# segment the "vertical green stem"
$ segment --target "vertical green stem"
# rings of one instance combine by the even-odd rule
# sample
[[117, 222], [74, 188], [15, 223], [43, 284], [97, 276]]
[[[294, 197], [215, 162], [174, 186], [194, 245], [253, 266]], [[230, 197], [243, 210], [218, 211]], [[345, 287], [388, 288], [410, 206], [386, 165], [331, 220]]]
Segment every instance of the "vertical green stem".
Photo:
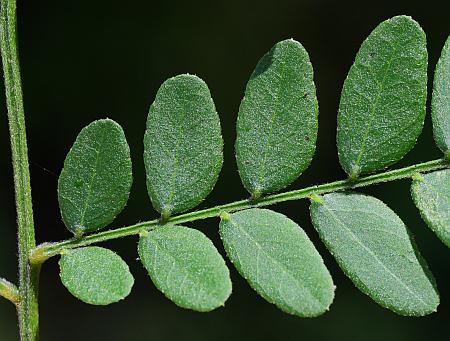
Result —
[[10, 134], [14, 178], [18, 231], [19, 277], [19, 286], [20, 302], [18, 306], [18, 313], [21, 341], [38, 341], [38, 287], [40, 266], [32, 265], [28, 262], [30, 252], [35, 246], [35, 241], [28, 157], [24, 112], [17, 42], [16, 21], [16, 0], [0, 0], [0, 45], [2, 57]]

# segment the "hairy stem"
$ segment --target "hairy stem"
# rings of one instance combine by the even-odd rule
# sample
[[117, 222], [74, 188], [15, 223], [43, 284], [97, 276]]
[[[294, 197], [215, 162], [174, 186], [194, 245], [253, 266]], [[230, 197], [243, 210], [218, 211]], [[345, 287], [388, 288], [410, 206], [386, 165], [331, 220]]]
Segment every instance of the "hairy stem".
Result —
[[32, 341], [38, 340], [38, 299], [37, 295], [39, 278], [40, 265], [31, 265], [28, 261], [29, 252], [35, 247], [34, 225], [33, 218], [27, 144], [21, 82], [17, 43], [16, 22], [16, 0], [0, 0], [0, 45], [2, 58], [10, 134], [15, 191], [18, 231], [19, 277], [19, 288], [20, 302], [17, 306], [21, 340]]
[[[261, 198], [257, 200], [248, 199], [222, 205], [202, 210], [187, 213], [171, 217], [166, 221], [167, 223], [178, 224], [219, 216], [222, 212], [233, 212], [250, 208], [270, 205], [281, 202], [306, 198], [317, 198], [317, 195], [338, 191], [368, 186], [374, 184], [407, 178], [411, 178], [415, 174], [428, 172], [449, 167], [449, 163], [444, 159], [439, 159], [389, 171], [352, 180], [342, 180], [324, 184], [267, 196]], [[57, 255], [66, 250], [104, 241], [137, 234], [153, 229], [161, 224], [161, 220], [155, 219], [155, 220], [144, 222], [129, 226], [105, 231], [85, 236], [78, 239], [72, 239], [54, 243], [44, 243], [35, 248], [32, 252], [30, 258], [32, 263], [40, 264], [50, 257]]]

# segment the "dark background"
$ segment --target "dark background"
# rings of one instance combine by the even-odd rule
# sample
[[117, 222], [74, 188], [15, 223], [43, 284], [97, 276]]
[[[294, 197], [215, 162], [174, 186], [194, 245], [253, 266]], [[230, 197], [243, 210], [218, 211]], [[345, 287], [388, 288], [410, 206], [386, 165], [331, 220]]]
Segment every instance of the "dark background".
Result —
[[[65, 156], [80, 129], [95, 119], [109, 117], [121, 123], [131, 148], [134, 165], [134, 182], [128, 206], [112, 225], [116, 227], [157, 217], [145, 192], [142, 142], [148, 108], [160, 84], [169, 77], [186, 72], [197, 74], [208, 83], [221, 118], [225, 145], [225, 163], [217, 186], [201, 207], [206, 207], [247, 197], [238, 177], [233, 151], [236, 116], [247, 80], [258, 60], [275, 42], [291, 37], [301, 42], [309, 52], [314, 68], [320, 109], [318, 147], [312, 166], [289, 188], [296, 188], [346, 177], [338, 162], [335, 141], [336, 116], [342, 84], [361, 42], [379, 22], [398, 14], [412, 15], [427, 32], [430, 76], [450, 29], [448, 1], [387, 1], [330, 2], [320, 1], [204, 1], [18, 1], [18, 24], [37, 238], [38, 242], [66, 239], [71, 236], [61, 221], [56, 196], [57, 179]], [[288, 215], [304, 228], [323, 256], [337, 286], [336, 297], [329, 313], [314, 319], [302, 319], [285, 314], [261, 298], [232, 269], [233, 293], [225, 307], [206, 314], [189, 311], [177, 307], [156, 290], [137, 259], [136, 238], [132, 237], [103, 244], [118, 252], [129, 264], [136, 280], [132, 293], [126, 300], [108, 307], [100, 307], [83, 304], [68, 293], [59, 280], [56, 256], [46, 263], [42, 272], [40, 303], [42, 340], [226, 340], [230, 339], [291, 340], [309, 339], [390, 340], [447, 339], [450, 320], [450, 252], [425, 226], [410, 199], [408, 180], [361, 189], [383, 200], [399, 214], [412, 231], [437, 280], [441, 295], [441, 304], [437, 313], [423, 318], [401, 317], [377, 305], [357, 290], [338, 268], [335, 262], [320, 242], [309, 220], [307, 200], [276, 205], [275, 209]], [[2, 89], [0, 100], [0, 275], [12, 280], [16, 278], [15, 215], [6, 111]], [[431, 121], [429, 115], [417, 146], [396, 167], [437, 158], [441, 155], [432, 140]], [[12, 304], [2, 300], [0, 304], [0, 341], [18, 340], [15, 312]], [[223, 253], [217, 234], [218, 220], [211, 219], [194, 223], [196, 227], [205, 232]]]

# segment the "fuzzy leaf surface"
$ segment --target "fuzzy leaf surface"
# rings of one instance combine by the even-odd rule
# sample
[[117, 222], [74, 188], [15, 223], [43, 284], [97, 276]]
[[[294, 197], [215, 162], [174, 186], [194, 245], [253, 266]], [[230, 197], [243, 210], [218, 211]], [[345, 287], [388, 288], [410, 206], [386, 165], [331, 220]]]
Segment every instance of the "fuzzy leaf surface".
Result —
[[445, 44], [440, 58], [437, 64], [434, 78], [432, 102], [432, 115], [434, 138], [439, 148], [450, 158], [450, 35]]
[[370, 296], [375, 302], [401, 315], [416, 316], [422, 316], [436, 311], [439, 301], [439, 297], [432, 274], [411, 240], [405, 224], [391, 209], [378, 199], [364, 195], [352, 193], [335, 193], [322, 196], [322, 203], [314, 202], [310, 205], [312, 221], [321, 238], [344, 272], [362, 292]]
[[317, 316], [328, 310], [334, 298], [334, 286], [330, 275], [320, 255], [301, 227], [284, 215], [270, 210], [253, 208], [232, 214], [223, 219], [220, 224], [220, 234], [228, 256], [239, 272], [262, 297], [282, 310], [288, 313], [303, 317]]
[[109, 119], [101, 119], [93, 122], [81, 130], [67, 156], [58, 183], [58, 199], [62, 217], [65, 224], [70, 231], [77, 235], [97, 230], [107, 226], [124, 208], [128, 199], [132, 182], [132, 166], [129, 147], [122, 129], [117, 123]]
[[147, 236], [141, 236], [138, 247], [140, 258], [155, 285], [162, 293], [176, 304], [181, 307], [203, 312], [210, 311], [224, 305], [231, 293], [232, 287], [228, 269], [223, 259], [211, 241], [200, 231], [181, 226], [163, 226], [149, 232]]
[[60, 269], [60, 275], [62, 282], [72, 295], [84, 302], [95, 305], [107, 305], [123, 299], [128, 296], [134, 283], [134, 279], [129, 270], [128, 266], [122, 259], [122, 258], [112, 251], [101, 247], [92, 246], [77, 249], [69, 250], [61, 256], [59, 263]]
[[158, 91], [154, 102], [150, 108], [144, 140], [144, 159], [147, 176], [147, 186], [149, 195], [155, 209], [167, 216], [172, 213], [185, 211], [198, 205], [212, 190], [217, 180], [223, 161], [223, 144], [220, 123], [210, 92], [204, 81], [194, 75], [179, 75], [164, 82]]
[[340, 162], [345, 171], [353, 178], [365, 173], [375, 172], [397, 162], [413, 147], [422, 130], [424, 120], [427, 90], [427, 55], [425, 34], [417, 22], [407, 16], [398, 16], [380, 23], [362, 44], [343, 86], [338, 116], [337, 142]]
[[411, 189], [413, 199], [421, 214], [421, 215], [427, 224], [438, 237], [450, 248], [450, 169], [434, 172], [427, 174], [423, 174], [414, 180]]
[[237, 123], [236, 155], [239, 172], [244, 185], [249, 192], [255, 196], [279, 190], [289, 185], [309, 166], [315, 150], [318, 126], [318, 105], [313, 77], [313, 69], [307, 52], [300, 43], [290, 39], [275, 44], [270, 51], [261, 58], [249, 80], [240, 106]]

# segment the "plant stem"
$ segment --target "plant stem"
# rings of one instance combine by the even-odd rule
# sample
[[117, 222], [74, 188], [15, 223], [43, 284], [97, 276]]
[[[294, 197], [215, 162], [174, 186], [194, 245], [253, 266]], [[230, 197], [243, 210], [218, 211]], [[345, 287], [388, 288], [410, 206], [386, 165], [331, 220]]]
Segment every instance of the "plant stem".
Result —
[[[316, 197], [321, 194], [367, 186], [374, 184], [412, 177], [415, 174], [422, 172], [428, 172], [450, 167], [448, 163], [445, 159], [439, 159], [389, 171], [356, 179], [352, 181], [348, 180], [342, 180], [324, 184], [267, 196], [259, 199], [255, 201], [250, 199], [238, 201], [198, 211], [191, 212], [168, 218], [166, 223], [179, 224], [218, 216], [224, 212], [233, 212], [246, 209], [253, 207], [260, 207], [291, 200], [296, 200], [306, 198]], [[44, 243], [35, 248], [32, 252], [30, 258], [32, 263], [40, 264], [50, 257], [57, 255], [66, 250], [104, 241], [137, 234], [153, 229], [161, 224], [161, 220], [155, 219], [155, 220], [144, 222], [129, 226], [105, 231], [85, 236], [78, 239], [71, 239], [54, 243]]]
[[14, 178], [18, 231], [19, 277], [19, 286], [20, 302], [17, 306], [21, 340], [32, 341], [38, 340], [38, 300], [37, 296], [39, 279], [40, 265], [31, 265], [28, 261], [29, 252], [35, 247], [34, 227], [28, 157], [23, 101], [17, 43], [16, 22], [16, 0], [0, 0], [0, 46], [2, 56], [9, 124]]

